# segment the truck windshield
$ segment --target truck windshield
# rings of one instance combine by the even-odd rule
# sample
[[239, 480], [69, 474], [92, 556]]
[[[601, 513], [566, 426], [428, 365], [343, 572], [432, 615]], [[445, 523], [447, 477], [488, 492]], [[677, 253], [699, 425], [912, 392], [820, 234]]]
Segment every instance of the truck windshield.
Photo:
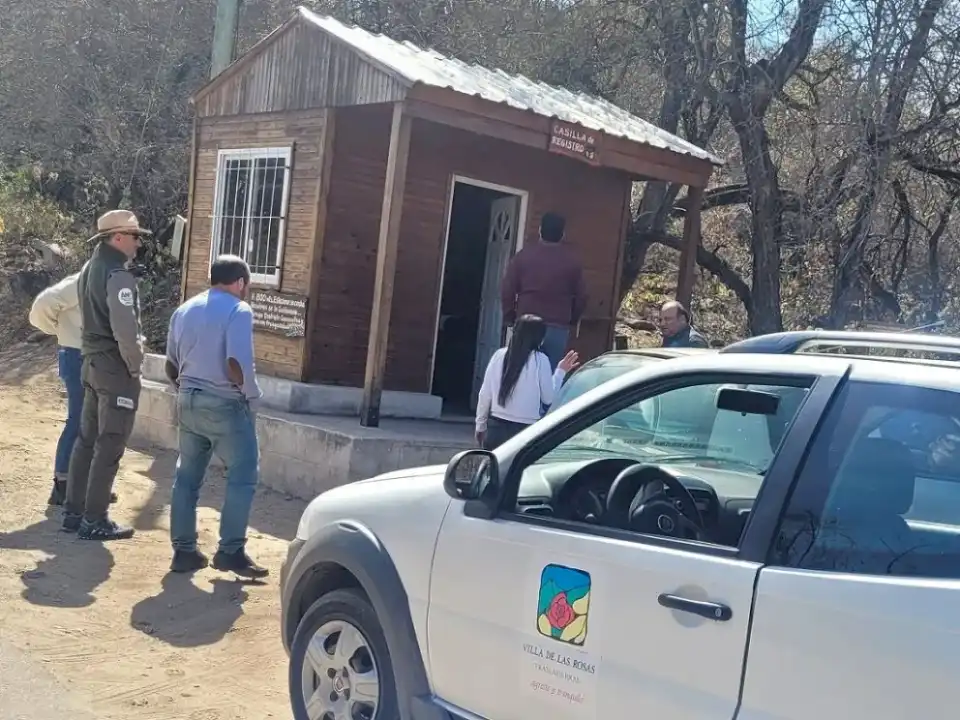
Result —
[[590, 362], [569, 377], [560, 390], [551, 408], [556, 409], [604, 383], [652, 362], [660, 362], [659, 358], [640, 355], [628, 355], [624, 354], [598, 358]]

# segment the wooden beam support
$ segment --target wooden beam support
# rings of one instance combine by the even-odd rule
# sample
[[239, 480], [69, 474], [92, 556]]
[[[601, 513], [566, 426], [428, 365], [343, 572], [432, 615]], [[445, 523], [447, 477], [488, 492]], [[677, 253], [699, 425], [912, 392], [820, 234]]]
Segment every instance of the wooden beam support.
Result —
[[[465, 95], [447, 88], [416, 85], [408, 95], [417, 117], [522, 144], [547, 150], [550, 137], [551, 119], [527, 110], [522, 110], [474, 96]], [[604, 134], [600, 154], [600, 166], [625, 171], [634, 177], [687, 185], [706, 186], [714, 169], [709, 161], [657, 147], [645, 145], [620, 137]], [[445, 109], [446, 113], [437, 112], [437, 108]]]
[[679, 164], [661, 163], [657, 161], [643, 159], [633, 155], [629, 155], [609, 147], [605, 145], [601, 150], [601, 162], [603, 167], [624, 171], [636, 179], [644, 178], [649, 181], [674, 183], [686, 185], [691, 184], [705, 184], [710, 176], [700, 172], [694, 172]]
[[363, 427], [379, 427], [381, 399], [386, 361], [398, 249], [399, 230], [401, 222], [409, 152], [411, 120], [402, 103], [394, 103], [381, 216], [374, 292], [369, 334], [364, 386], [360, 422]]
[[703, 199], [703, 187], [689, 186], [687, 197], [688, 201], [687, 210], [684, 222], [683, 243], [679, 267], [676, 296], [676, 300], [680, 302], [689, 310], [691, 305], [696, 266], [697, 251], [701, 241], [701, 218]]
[[541, 150], [545, 149], [548, 137], [545, 133], [492, 118], [464, 111], [456, 110], [426, 101], [410, 100], [407, 104], [408, 113], [413, 117], [471, 132], [477, 134], [521, 144]]
[[192, 127], [188, 183], [188, 206], [186, 216], [187, 221], [182, 245], [180, 262], [181, 274], [180, 303], [185, 302], [186, 298], [191, 248], [191, 241], [194, 225], [193, 221], [194, 215], [195, 195], [197, 179], [197, 162], [199, 150], [199, 142], [200, 122], [195, 112]]

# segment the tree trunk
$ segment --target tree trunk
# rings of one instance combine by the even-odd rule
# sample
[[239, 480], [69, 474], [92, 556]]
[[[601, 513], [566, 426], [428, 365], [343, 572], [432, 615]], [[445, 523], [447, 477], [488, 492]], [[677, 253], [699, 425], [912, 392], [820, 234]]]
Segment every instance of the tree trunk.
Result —
[[761, 117], [757, 117], [750, 109], [750, 103], [741, 101], [730, 102], [730, 113], [745, 161], [744, 167], [749, 193], [749, 205], [751, 212], [751, 238], [752, 266], [751, 303], [747, 307], [749, 327], [753, 335], [782, 331], [780, 270], [781, 256], [779, 243], [783, 203], [777, 171], [770, 154], [769, 138]]
[[889, 68], [890, 79], [887, 85], [887, 101], [879, 122], [867, 122], [865, 141], [868, 165], [865, 171], [865, 188], [860, 199], [848, 242], [842, 253], [831, 296], [830, 321], [831, 327], [842, 328], [849, 322], [853, 297], [862, 291], [858, 274], [878, 203], [893, 155], [895, 136], [899, 129], [908, 92], [913, 83], [922, 59], [927, 51], [929, 35], [937, 15], [943, 7], [945, 0], [926, 0], [919, 14], [902, 63], [899, 68]]

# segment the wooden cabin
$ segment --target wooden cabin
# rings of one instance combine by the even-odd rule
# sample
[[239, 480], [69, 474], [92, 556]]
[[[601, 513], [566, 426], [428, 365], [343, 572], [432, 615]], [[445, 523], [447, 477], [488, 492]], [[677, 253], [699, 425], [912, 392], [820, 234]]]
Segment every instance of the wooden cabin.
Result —
[[194, 95], [195, 115], [183, 284], [186, 298], [207, 288], [211, 257], [224, 253], [242, 254], [253, 270], [257, 369], [264, 374], [310, 383], [363, 388], [362, 424], [377, 425], [382, 391], [442, 395], [446, 408], [471, 408], [488, 358], [504, 339], [498, 287], [509, 257], [526, 242], [537, 242], [540, 216], [551, 209], [566, 216], [567, 238], [583, 260], [590, 302], [572, 345], [587, 359], [611, 348], [633, 181], [658, 180], [687, 185], [694, 209], [687, 216], [679, 296], [689, 302], [699, 230], [699, 198], [718, 160], [703, 150], [648, 123], [607, 102], [460, 61], [301, 10]]

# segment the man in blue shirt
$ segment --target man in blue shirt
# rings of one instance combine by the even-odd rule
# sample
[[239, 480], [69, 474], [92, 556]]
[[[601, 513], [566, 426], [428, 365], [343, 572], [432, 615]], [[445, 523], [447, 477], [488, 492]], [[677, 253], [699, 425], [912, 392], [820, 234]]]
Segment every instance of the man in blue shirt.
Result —
[[166, 375], [178, 389], [179, 456], [171, 503], [171, 537], [174, 553], [172, 572], [191, 572], [207, 567], [208, 559], [197, 547], [197, 505], [201, 488], [212, 453], [216, 453], [226, 465], [226, 492], [221, 514], [219, 548], [212, 562], [214, 568], [251, 578], [263, 578], [269, 572], [255, 563], [245, 552], [247, 526], [258, 477], [259, 454], [254, 411], [251, 406], [262, 396], [256, 379], [253, 348], [253, 312], [245, 301], [250, 283], [250, 269], [240, 257], [225, 255], [214, 260], [210, 273], [211, 288], [182, 304], [171, 317], [167, 344]]

